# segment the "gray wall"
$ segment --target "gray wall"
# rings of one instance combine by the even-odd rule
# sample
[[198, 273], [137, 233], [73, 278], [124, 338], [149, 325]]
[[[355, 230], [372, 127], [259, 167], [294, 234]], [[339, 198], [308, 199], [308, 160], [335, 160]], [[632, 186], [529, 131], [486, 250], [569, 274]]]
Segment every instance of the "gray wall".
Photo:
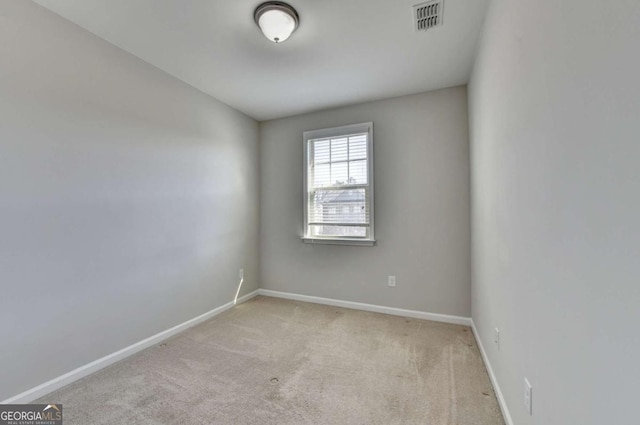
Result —
[[0, 241], [0, 401], [233, 300], [238, 281], [238, 267], [246, 267], [244, 293], [257, 288], [258, 184], [258, 123], [182, 83], [29, 1], [3, 1], [0, 7]]
[[[470, 87], [473, 235], [473, 317], [516, 424], [566, 425], [571, 424], [638, 424], [637, 399], [640, 380], [640, 339], [637, 328], [640, 321], [640, 151], [640, 1], [551, 0], [493, 0]], [[528, 417], [523, 408], [523, 378], [527, 376], [533, 386], [534, 416]], [[492, 328], [501, 328], [501, 350], [493, 344]]]
[[[261, 123], [261, 287], [267, 289], [430, 312], [466, 316], [470, 315], [470, 249], [468, 126], [466, 87], [455, 88], [369, 103]], [[369, 121], [374, 121], [375, 222], [377, 245], [373, 247], [304, 244], [300, 239], [303, 225], [303, 146], [302, 131]], [[397, 288], [388, 288], [387, 275], [397, 275]]]

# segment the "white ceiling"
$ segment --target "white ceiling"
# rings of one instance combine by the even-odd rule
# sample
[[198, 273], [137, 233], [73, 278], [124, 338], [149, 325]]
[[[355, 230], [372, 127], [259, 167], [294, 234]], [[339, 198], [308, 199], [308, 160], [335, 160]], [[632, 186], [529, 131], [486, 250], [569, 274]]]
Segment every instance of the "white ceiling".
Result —
[[253, 12], [260, 0], [33, 0], [106, 40], [258, 120], [265, 120], [343, 105], [460, 85], [468, 81], [485, 10], [488, 0], [445, 0], [444, 26], [424, 32], [414, 32], [411, 6], [423, 0], [288, 0], [300, 15], [300, 27], [286, 42], [276, 45], [265, 38], [253, 21]]

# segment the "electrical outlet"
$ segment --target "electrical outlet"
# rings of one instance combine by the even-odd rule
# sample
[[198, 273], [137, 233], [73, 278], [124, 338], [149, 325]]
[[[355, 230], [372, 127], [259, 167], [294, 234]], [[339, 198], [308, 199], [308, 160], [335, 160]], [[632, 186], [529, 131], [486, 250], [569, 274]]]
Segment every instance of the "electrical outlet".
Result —
[[244, 269], [242, 268], [240, 268], [239, 273], [239, 278], [242, 279], [244, 278]]
[[388, 286], [391, 287], [396, 287], [396, 277], [394, 276], [388, 276]]
[[524, 381], [524, 402], [525, 408], [528, 414], [532, 416], [532, 387], [527, 378], [525, 376]]
[[496, 345], [498, 351], [500, 351], [500, 332], [498, 328], [495, 328], [494, 331], [494, 342]]

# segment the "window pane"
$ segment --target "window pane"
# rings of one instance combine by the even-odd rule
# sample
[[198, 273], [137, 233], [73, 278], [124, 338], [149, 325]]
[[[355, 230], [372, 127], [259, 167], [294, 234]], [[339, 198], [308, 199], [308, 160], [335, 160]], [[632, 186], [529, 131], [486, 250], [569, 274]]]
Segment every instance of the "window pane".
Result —
[[318, 164], [313, 169], [313, 187], [320, 187], [327, 186], [331, 185], [331, 177], [330, 170], [331, 164]]
[[362, 159], [367, 159], [367, 135], [359, 135], [357, 136], [353, 136], [349, 138], [349, 160]]
[[331, 190], [318, 190], [309, 196], [309, 201], [308, 214], [310, 223], [336, 223], [343, 224], [347, 223], [362, 224], [369, 224], [369, 213], [366, 201], [367, 197], [365, 188], [358, 189]]
[[313, 150], [313, 163], [317, 164], [320, 163], [326, 163], [330, 161], [330, 140], [321, 140], [312, 142]]
[[348, 162], [343, 162], [341, 163], [331, 163], [331, 184], [336, 186], [341, 185], [348, 184]]
[[344, 137], [346, 138], [334, 139], [331, 140], [331, 162], [342, 161], [346, 161], [348, 158], [348, 138]]
[[367, 160], [361, 160], [359, 161], [355, 161], [349, 162], [349, 184], [367, 184]]

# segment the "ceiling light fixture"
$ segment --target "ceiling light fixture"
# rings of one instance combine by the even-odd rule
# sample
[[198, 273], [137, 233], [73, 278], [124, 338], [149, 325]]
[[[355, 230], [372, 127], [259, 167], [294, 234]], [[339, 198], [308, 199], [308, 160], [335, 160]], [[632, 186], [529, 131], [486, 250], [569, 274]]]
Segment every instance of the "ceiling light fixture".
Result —
[[254, 13], [254, 20], [266, 37], [273, 42], [278, 43], [285, 41], [297, 29], [299, 22], [299, 16], [293, 7], [283, 2], [270, 1], [261, 4], [257, 7]]

